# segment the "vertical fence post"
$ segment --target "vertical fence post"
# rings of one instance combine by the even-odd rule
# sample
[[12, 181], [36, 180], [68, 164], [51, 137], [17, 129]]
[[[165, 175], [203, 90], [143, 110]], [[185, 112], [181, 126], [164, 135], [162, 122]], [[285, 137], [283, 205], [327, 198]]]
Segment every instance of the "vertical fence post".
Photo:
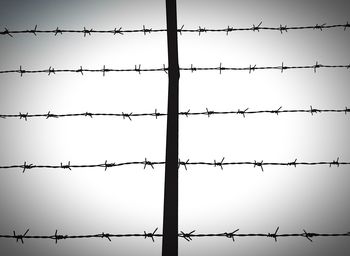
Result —
[[178, 60], [177, 26], [176, 0], [166, 0], [167, 39], [168, 51], [168, 76], [169, 80], [167, 122], [166, 149], [165, 180], [164, 199], [163, 229], [162, 252], [162, 256], [178, 256], [178, 122], [179, 100], [179, 80], [180, 76]]

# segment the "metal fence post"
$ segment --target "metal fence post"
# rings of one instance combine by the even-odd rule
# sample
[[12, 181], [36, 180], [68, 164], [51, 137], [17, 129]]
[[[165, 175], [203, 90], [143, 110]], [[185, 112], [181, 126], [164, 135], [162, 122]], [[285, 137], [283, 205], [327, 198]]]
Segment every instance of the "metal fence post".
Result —
[[166, 0], [167, 39], [168, 49], [168, 75], [169, 79], [168, 100], [166, 150], [165, 179], [164, 202], [163, 229], [162, 254], [164, 256], [178, 256], [178, 128], [179, 94], [179, 80], [180, 76], [178, 60], [177, 26], [176, 0]]

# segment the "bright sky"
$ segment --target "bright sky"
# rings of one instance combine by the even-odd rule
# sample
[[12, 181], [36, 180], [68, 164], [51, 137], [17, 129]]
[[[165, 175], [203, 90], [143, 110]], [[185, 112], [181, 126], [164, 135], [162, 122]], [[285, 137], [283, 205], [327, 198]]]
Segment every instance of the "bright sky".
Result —
[[[225, 166], [223, 170], [207, 166], [190, 166], [187, 171], [181, 168], [179, 172], [179, 229], [186, 232], [207, 233], [231, 232], [239, 227], [241, 233], [272, 233], [279, 225], [281, 233], [298, 233], [305, 229], [311, 232], [330, 233], [349, 232], [349, 167], [265, 167], [264, 172], [251, 166]], [[164, 166], [143, 169], [142, 165], [107, 169], [99, 168], [66, 170], [32, 169], [23, 174], [20, 169], [0, 170], [0, 234], [22, 233], [29, 227], [31, 235], [52, 235], [57, 228], [61, 234], [134, 233], [152, 232], [156, 228], [162, 233]], [[350, 119], [343, 113], [320, 113], [312, 116], [308, 113], [287, 113], [278, 115], [264, 114], [245, 116], [237, 115], [180, 117], [180, 159], [194, 161], [241, 161], [290, 162], [294, 160], [310, 162], [340, 160], [350, 162], [349, 137]], [[97, 164], [106, 162], [151, 161], [165, 161], [166, 117], [136, 117], [130, 120], [119, 117], [74, 117], [54, 119], [32, 118], [27, 121], [16, 119], [0, 119], [0, 165], [31, 163], [40, 165], [79, 164]], [[242, 110], [300, 109], [343, 109], [349, 105], [349, 69], [319, 69], [316, 74], [311, 70], [279, 70], [236, 71], [180, 72], [180, 111], [203, 111], [207, 109], [218, 111]], [[168, 78], [164, 72], [144, 73], [130, 73], [100, 74], [23, 74], [0, 74], [0, 114], [38, 114], [50, 112], [56, 114], [90, 112], [115, 113], [139, 113], [166, 112]], [[350, 31], [339, 28], [323, 31], [292, 31], [282, 34], [277, 31], [219, 33], [187, 34], [179, 35], [179, 62], [181, 67], [217, 67], [221, 63], [226, 67], [269, 66], [288, 65], [349, 64]], [[96, 34], [84, 37], [80, 34], [51, 35], [53, 34], [0, 36], [0, 70], [18, 69], [20, 65], [25, 69], [69, 68], [132, 68], [140, 63], [142, 68], [159, 68], [167, 64], [166, 33], [139, 34], [122, 35]], [[165, 1], [2, 1], [0, 5], [0, 30], [6, 27], [10, 30], [33, 29], [37, 23], [39, 29], [91, 29], [111, 29], [165, 28]], [[345, 24], [348, 20], [349, 1], [210, 1], [178, 0], [178, 25], [187, 28], [205, 28], [249, 27], [262, 21], [264, 26], [334, 24]], [[225, 238], [197, 238], [189, 243], [181, 238], [179, 245], [179, 255], [328, 255], [348, 255], [350, 250], [348, 238], [315, 238], [313, 244], [302, 238], [281, 238], [276, 244], [273, 239], [255, 238], [237, 238], [235, 243]], [[24, 245], [5, 239], [0, 239], [0, 255], [161, 255], [161, 239], [125, 238], [114, 238], [111, 243], [106, 239], [60, 241], [26, 240]]]

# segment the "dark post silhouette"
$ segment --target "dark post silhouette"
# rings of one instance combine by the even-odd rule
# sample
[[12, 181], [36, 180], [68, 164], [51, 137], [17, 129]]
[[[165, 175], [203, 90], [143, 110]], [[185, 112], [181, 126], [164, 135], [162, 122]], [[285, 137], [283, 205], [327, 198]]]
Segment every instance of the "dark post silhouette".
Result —
[[166, 0], [167, 39], [168, 49], [168, 74], [169, 80], [167, 122], [166, 149], [165, 180], [164, 201], [163, 227], [162, 256], [178, 256], [178, 128], [179, 94], [179, 80], [180, 76], [178, 60], [177, 26], [176, 0]]

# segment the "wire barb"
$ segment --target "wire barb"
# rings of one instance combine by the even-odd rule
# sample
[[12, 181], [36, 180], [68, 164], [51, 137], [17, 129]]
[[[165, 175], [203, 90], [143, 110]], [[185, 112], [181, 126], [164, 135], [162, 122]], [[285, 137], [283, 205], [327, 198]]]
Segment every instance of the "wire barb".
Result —
[[280, 24], [279, 31], [280, 29], [281, 34], [283, 34], [283, 30], [285, 32], [288, 32], [287, 25], [283, 26]]
[[334, 165], [338, 167], [340, 166], [339, 161], [339, 157], [337, 157], [337, 160], [333, 160], [329, 165], [330, 168], [333, 164]]
[[325, 23], [321, 25], [316, 24], [314, 27], [314, 29], [320, 29], [318, 30], [322, 31], [322, 28], [323, 30], [326, 25], [326, 23]]
[[105, 160], [105, 162], [103, 166], [104, 168], [105, 166], [105, 171], [107, 171], [107, 168], [114, 167], [116, 166], [116, 163], [107, 163], [107, 160]]
[[235, 233], [239, 231], [239, 229], [237, 229], [234, 231], [229, 233], [225, 232], [224, 235], [228, 238], [232, 238], [233, 243], [235, 241], [234, 236], [235, 238]]
[[56, 229], [55, 233], [52, 237], [52, 239], [56, 240], [55, 241], [55, 244], [57, 244], [59, 240], [67, 239], [69, 237], [66, 235], [60, 235], [58, 234], [58, 230]]
[[60, 166], [62, 169], [67, 169], [71, 170], [70, 160], [69, 162], [68, 160], [68, 164], [64, 165], [63, 165], [61, 161]]
[[155, 242], [154, 239], [155, 234], [158, 229], [157, 227], [153, 232], [154, 233], [146, 233], [146, 231], [144, 231], [144, 238], [146, 239], [147, 238], [151, 238], [153, 242]]
[[209, 111], [207, 107], [206, 109], [206, 113], [208, 116], [209, 119], [210, 115], [214, 114], [214, 111]]
[[346, 28], [349, 28], [350, 26], [350, 24], [347, 22], [344, 26], [344, 30], [345, 32]]
[[277, 237], [278, 237], [277, 233], [279, 229], [279, 228], [278, 226], [274, 233], [270, 234], [272, 233], [268, 233], [267, 237], [271, 237], [274, 238], [275, 242], [277, 242]]
[[164, 63], [163, 66], [163, 71], [167, 74], [168, 74], [167, 70], [168, 72], [168, 67], [167, 69]]
[[21, 65], [18, 71], [19, 72], [21, 77], [22, 77], [25, 72], [26, 74], [26, 70], [22, 70], [22, 66]]
[[253, 23], [252, 31], [255, 31], [253, 32], [258, 31], [259, 32], [261, 24], [263, 23], [261, 21], [258, 26], [255, 26]]
[[121, 26], [118, 30], [115, 28], [114, 27], [113, 34], [114, 35], [118, 34], [123, 35], [122, 28]]
[[289, 162], [288, 165], [291, 166], [297, 167], [297, 160], [296, 158], [293, 162]]
[[247, 108], [243, 111], [242, 111], [239, 109], [238, 108], [237, 114], [241, 114], [245, 119], [245, 116], [246, 112], [250, 109], [248, 108]]
[[79, 70], [78, 68], [75, 72], [80, 73], [81, 73], [82, 76], [83, 74], [83, 69], [81, 65]]
[[278, 117], [278, 113], [279, 115], [281, 108], [282, 110], [282, 106], [280, 107], [276, 110], [272, 112], [275, 113]]
[[55, 74], [55, 69], [53, 68], [51, 68], [51, 65], [48, 70], [48, 75], [50, 75], [52, 74], [50, 73]]
[[264, 172], [263, 165], [263, 161], [259, 162], [258, 163], [255, 159], [254, 162], [254, 168], [257, 166], [261, 168], [262, 172]]
[[228, 33], [233, 31], [233, 27], [228, 26], [226, 30], [226, 34], [228, 37]]
[[58, 26], [55, 31], [54, 35], [57, 36], [57, 34], [61, 34], [62, 36], [62, 33], [63, 35], [62, 30], [58, 29], [60, 28]]
[[184, 112], [180, 112], [179, 115], [185, 115], [187, 118], [190, 114], [190, 108], [188, 111]]
[[32, 33], [36, 36], [37, 36], [36, 31], [37, 33], [37, 25], [35, 25], [35, 28], [29, 31]]
[[[5, 35], [9, 35], [8, 36], [13, 38], [12, 34], [11, 34], [7, 28], [5, 28], [3, 32], [1, 34]], [[344, 28], [344, 30], [345, 30], [345, 29]]]
[[196, 231], [194, 230], [188, 233], [184, 233], [182, 230], [181, 233], [180, 237], [184, 238], [185, 240], [189, 242], [192, 241], [192, 237], [194, 232]]
[[195, 71], [197, 71], [197, 68], [193, 66], [193, 65], [192, 63], [190, 69], [192, 73]]
[[144, 163], [144, 169], [146, 169], [147, 165], [151, 166], [152, 169], [154, 169], [153, 163], [147, 160], [147, 158], [145, 158]]
[[225, 157], [223, 157], [221, 161], [222, 162], [216, 162], [216, 160], [214, 160], [214, 167], [220, 166], [218, 167], [222, 168], [220, 169], [223, 170], [223, 164]]
[[314, 234], [316, 233], [309, 233], [304, 230], [306, 229], [303, 229], [304, 234], [303, 232], [302, 236], [303, 236], [309, 240], [311, 242], [313, 242], [311, 238], [316, 235]]
[[19, 114], [19, 119], [24, 119], [26, 122], [29, 114], [28, 113], [28, 112], [24, 114], [23, 115], [20, 111]]
[[138, 69], [136, 64], [135, 66], [135, 70], [134, 68], [135, 72], [136, 72], [140, 74], [141, 74], [141, 66], [139, 63]]
[[253, 68], [250, 64], [249, 69], [249, 74], [253, 71], [254, 72], [256, 68], [256, 65], [253, 66]]
[[16, 235], [16, 233], [17, 232], [13, 231], [13, 238], [17, 239], [16, 240], [16, 242], [21, 241], [22, 244], [24, 244], [24, 241], [23, 240], [26, 236], [29, 231], [29, 229], [27, 229], [25, 233], [22, 235]]
[[322, 67], [322, 65], [320, 64], [318, 64], [317, 60], [313, 68], [314, 69], [314, 73], [316, 73], [316, 69]]
[[310, 112], [312, 116], [314, 113], [317, 113], [321, 111], [317, 109], [313, 109], [313, 108], [310, 104]]
[[34, 165], [32, 164], [27, 164], [25, 161], [24, 164], [20, 167], [23, 168], [23, 169], [22, 173], [24, 173], [26, 170], [34, 168]]
[[102, 232], [101, 234], [101, 238], [106, 238], [111, 242], [112, 241], [110, 237], [111, 235], [108, 233], [106, 233]]
[[157, 112], [157, 109], [155, 109], [154, 115], [157, 120], [158, 116], [162, 115], [160, 114], [162, 113]]
[[182, 32], [184, 28], [184, 25], [182, 25], [182, 26], [179, 30], [178, 28], [178, 32], [180, 33], [181, 36], [182, 34]]
[[87, 34], [90, 36], [91, 36], [91, 32], [93, 32], [93, 30], [92, 29], [88, 30], [84, 27], [83, 31], [84, 35], [85, 38]]
[[54, 114], [50, 113], [50, 112], [49, 110], [46, 116], [46, 119], [53, 118], [58, 118], [58, 116]]
[[89, 112], [85, 112], [84, 115], [85, 116], [87, 117], [88, 116], [91, 118], [93, 118], [93, 113]]
[[201, 33], [206, 33], [207, 31], [208, 30], [204, 27], [205, 28], [201, 28], [201, 26], [199, 26], [198, 31], [200, 37]]
[[189, 163], [189, 159], [185, 162], [184, 162], [179, 159], [178, 162], [178, 170], [182, 164], [187, 172], [187, 164]]
[[151, 33], [152, 32], [152, 28], [150, 29], [145, 28], [145, 25], [143, 25], [143, 29], [142, 30], [145, 36], [146, 34], [147, 33]]
[[226, 68], [224, 67], [222, 67], [222, 63], [220, 63], [219, 69], [220, 73], [219, 71], [220, 75], [222, 72], [222, 70], [226, 70]]
[[122, 112], [122, 115], [123, 119], [127, 118], [131, 121], [132, 121], [131, 117], [133, 113], [132, 112], [129, 114]]

